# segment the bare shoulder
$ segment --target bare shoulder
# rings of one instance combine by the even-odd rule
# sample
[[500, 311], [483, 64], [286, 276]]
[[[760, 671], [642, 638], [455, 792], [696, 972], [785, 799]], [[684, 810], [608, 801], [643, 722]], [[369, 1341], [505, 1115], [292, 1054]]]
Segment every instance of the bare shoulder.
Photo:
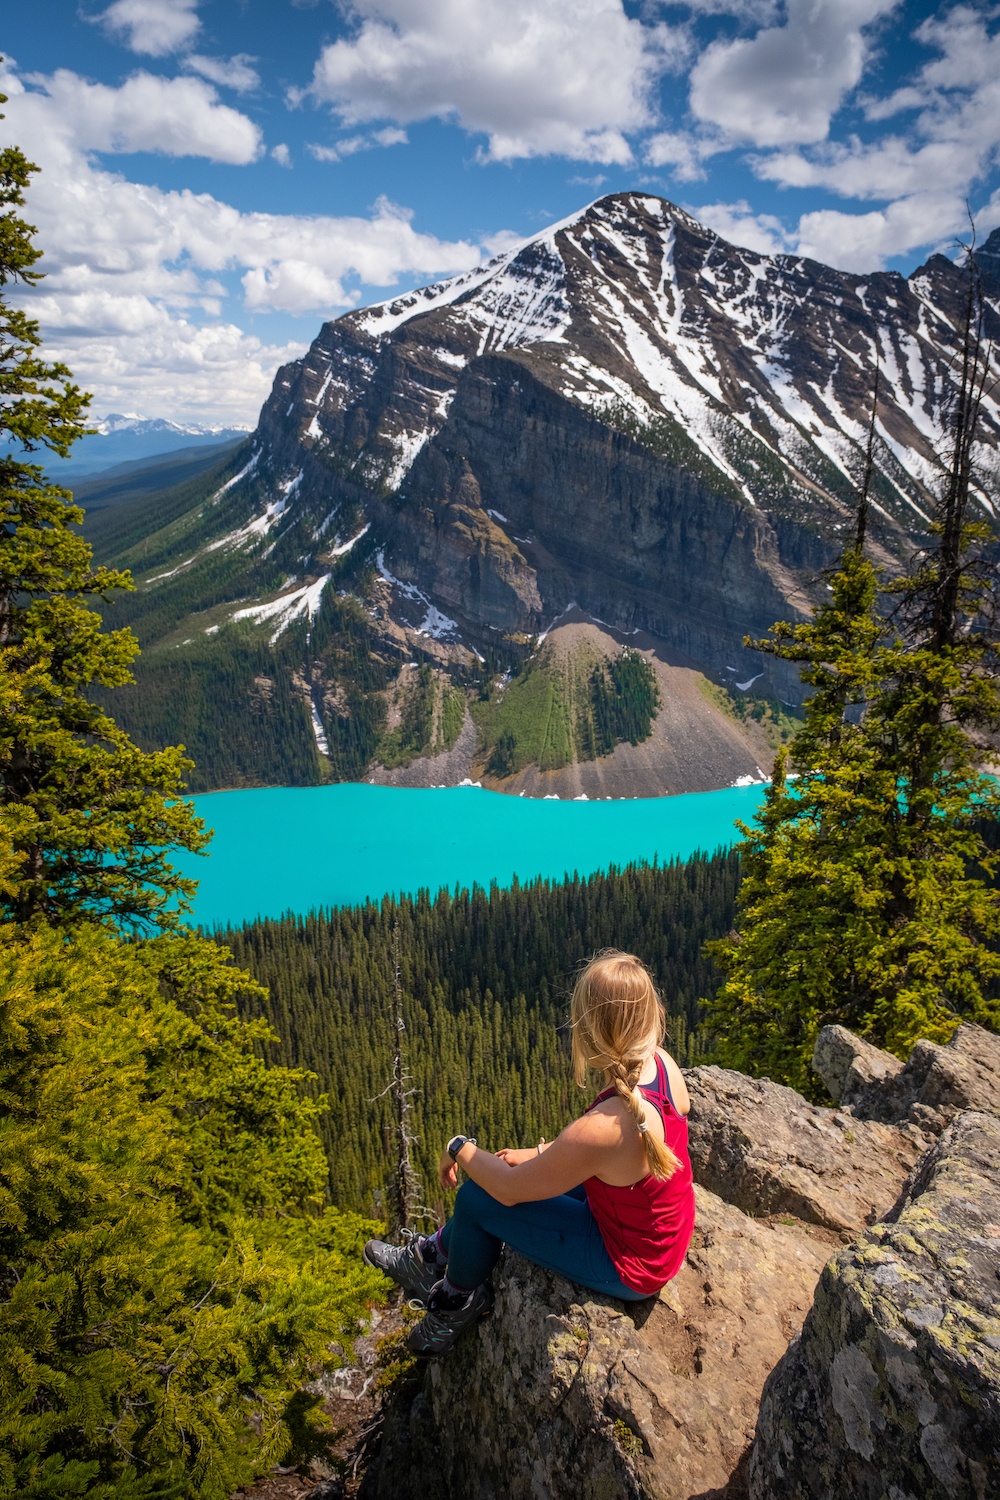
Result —
[[665, 1064], [671, 1095], [677, 1112], [685, 1117], [690, 1111], [690, 1098], [682, 1071], [671, 1055], [662, 1048], [656, 1049]]
[[570, 1123], [561, 1133], [561, 1137], [571, 1143], [597, 1147], [616, 1143], [620, 1138], [623, 1107], [617, 1099], [604, 1101]]

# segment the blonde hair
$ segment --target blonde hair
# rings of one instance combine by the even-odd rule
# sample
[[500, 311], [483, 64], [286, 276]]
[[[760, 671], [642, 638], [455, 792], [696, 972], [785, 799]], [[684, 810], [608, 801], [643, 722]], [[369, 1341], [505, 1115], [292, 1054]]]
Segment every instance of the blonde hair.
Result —
[[641, 1069], [662, 1038], [665, 1028], [665, 1011], [649, 971], [636, 956], [608, 948], [593, 956], [579, 975], [572, 994], [571, 1012], [573, 1068], [577, 1085], [584, 1086], [589, 1070], [604, 1071], [640, 1133], [650, 1174], [659, 1179], [669, 1178], [681, 1165], [674, 1153], [647, 1130], [646, 1102], [637, 1085]]

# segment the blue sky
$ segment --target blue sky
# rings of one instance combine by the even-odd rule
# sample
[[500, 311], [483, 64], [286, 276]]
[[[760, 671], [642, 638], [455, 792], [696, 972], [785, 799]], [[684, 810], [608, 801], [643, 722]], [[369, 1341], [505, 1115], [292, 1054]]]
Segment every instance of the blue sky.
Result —
[[967, 199], [983, 234], [1000, 222], [1000, 6], [856, 0], [435, 0], [79, 0], [46, 0], [4, 16], [6, 118], [0, 129], [44, 169], [30, 192], [49, 279], [27, 299], [41, 320], [49, 351], [68, 361], [101, 415], [116, 409], [201, 423], [253, 423], [278, 363], [299, 353], [328, 316], [469, 267], [607, 192], [636, 188], [670, 197], [730, 239], [770, 253], [808, 254], [848, 270], [910, 269], [963, 231]]

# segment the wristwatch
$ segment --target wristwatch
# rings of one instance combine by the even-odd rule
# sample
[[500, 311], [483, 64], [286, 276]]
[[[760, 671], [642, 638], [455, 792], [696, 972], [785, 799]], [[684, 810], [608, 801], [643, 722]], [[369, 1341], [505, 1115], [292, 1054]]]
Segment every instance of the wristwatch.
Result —
[[453, 1137], [447, 1144], [446, 1150], [451, 1157], [453, 1161], [457, 1163], [458, 1154], [466, 1144], [477, 1144], [476, 1138], [458, 1134]]

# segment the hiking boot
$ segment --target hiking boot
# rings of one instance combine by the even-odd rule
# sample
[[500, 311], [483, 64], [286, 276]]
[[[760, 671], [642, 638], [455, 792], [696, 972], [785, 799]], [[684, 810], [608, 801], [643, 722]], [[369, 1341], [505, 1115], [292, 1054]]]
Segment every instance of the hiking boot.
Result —
[[425, 1261], [420, 1248], [422, 1237], [414, 1235], [402, 1246], [396, 1246], [377, 1240], [369, 1240], [363, 1248], [363, 1259], [367, 1264], [380, 1270], [403, 1288], [407, 1295], [426, 1304], [434, 1286], [444, 1273], [444, 1264], [437, 1260]]
[[413, 1354], [424, 1356], [438, 1356], [449, 1352], [464, 1331], [492, 1311], [495, 1293], [491, 1284], [487, 1282], [472, 1290], [464, 1303], [453, 1309], [435, 1307], [435, 1297], [433, 1293], [427, 1302], [428, 1309], [423, 1318], [410, 1332], [406, 1339], [406, 1345]]

